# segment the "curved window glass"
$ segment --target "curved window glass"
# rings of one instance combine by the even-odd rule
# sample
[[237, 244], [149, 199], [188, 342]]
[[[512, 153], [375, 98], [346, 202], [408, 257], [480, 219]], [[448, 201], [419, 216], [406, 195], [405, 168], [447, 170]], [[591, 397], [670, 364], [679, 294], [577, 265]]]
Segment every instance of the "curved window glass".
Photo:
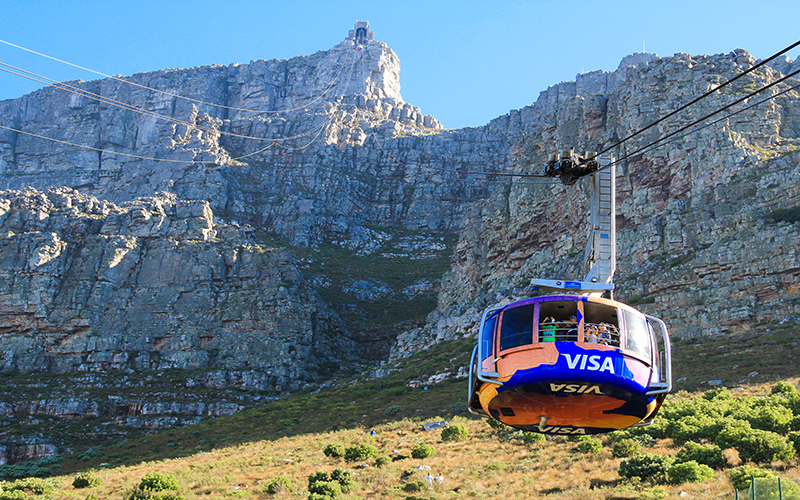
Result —
[[481, 333], [481, 347], [483, 359], [484, 360], [492, 356], [494, 345], [493, 338], [494, 332], [499, 316], [499, 311], [496, 311], [489, 316], [484, 322]]
[[500, 333], [500, 351], [532, 343], [533, 327], [534, 304], [527, 305], [505, 310], [503, 314], [503, 318]]
[[625, 310], [622, 310], [624, 318], [625, 331], [626, 335], [625, 344], [625, 349], [632, 351], [648, 360], [650, 359], [651, 345], [651, 340], [650, 329], [644, 316], [640, 314]]

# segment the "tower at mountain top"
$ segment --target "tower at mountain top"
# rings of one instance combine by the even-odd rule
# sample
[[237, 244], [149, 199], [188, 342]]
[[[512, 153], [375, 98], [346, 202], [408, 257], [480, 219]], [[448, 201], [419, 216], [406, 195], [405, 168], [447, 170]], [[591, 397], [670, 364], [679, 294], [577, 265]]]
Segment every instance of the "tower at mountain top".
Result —
[[357, 20], [353, 29], [349, 31], [348, 39], [354, 40], [357, 43], [362, 43], [374, 40], [374, 34], [369, 28], [369, 21], [359, 21]]

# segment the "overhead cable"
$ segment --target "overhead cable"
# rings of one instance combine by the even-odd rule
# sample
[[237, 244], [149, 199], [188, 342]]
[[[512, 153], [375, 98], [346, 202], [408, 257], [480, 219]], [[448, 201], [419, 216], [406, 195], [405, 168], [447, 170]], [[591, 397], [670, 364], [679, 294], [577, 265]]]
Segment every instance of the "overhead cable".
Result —
[[107, 78], [147, 90], [160, 93], [199, 104], [211, 106], [229, 110], [261, 114], [278, 114], [296, 111], [304, 109], [321, 100], [336, 84], [343, 68], [347, 65], [348, 60], [342, 64], [332, 82], [318, 97], [307, 104], [303, 106], [284, 110], [257, 110], [228, 106], [209, 102], [183, 96], [177, 94], [136, 83], [116, 76], [110, 75], [91, 69], [70, 62], [0, 39], [0, 43], [43, 57]]
[[13, 128], [0, 125], [0, 129], [2, 129], [13, 132], [53, 142], [76, 147], [88, 150], [139, 159], [175, 163], [195, 163], [193, 160], [179, 160], [149, 157], [120, 152], [83, 145], [61, 140], [32, 133]]
[[66, 92], [85, 97], [113, 106], [177, 124], [195, 128], [202, 131], [219, 133], [227, 136], [250, 140], [267, 141], [285, 141], [307, 136], [317, 131], [318, 126], [314, 127], [308, 131], [292, 136], [275, 138], [250, 136], [207, 127], [161, 114], [94, 93], [87, 90], [54, 80], [44, 76], [4, 63], [0, 62], [0, 70], [18, 76], [50, 85]]
[[[599, 169], [601, 170], [608, 168], [644, 151], [645, 150], [696, 125], [707, 119], [712, 117], [753, 96], [778, 84], [791, 77], [800, 73], [800, 69], [786, 75], [779, 79], [728, 104], [711, 113], [708, 114], [680, 128], [675, 131], [652, 142], [616, 160], [612, 163]], [[770, 100], [776, 96], [770, 96]]]
[[[687, 136], [724, 121], [734, 116], [771, 100], [779, 96], [794, 90], [800, 90], [800, 83], [766, 98], [747, 106], [741, 109], [728, 114], [718, 119], [703, 125], [695, 129], [675, 137], [661, 144], [654, 145], [642, 151], [639, 151], [635, 154], [644, 154], [664, 146], [675, 142]], [[610, 167], [610, 165], [602, 168], [600, 170]], [[626, 158], [630, 156], [629, 154]]]
[[628, 136], [620, 140], [614, 144], [597, 153], [597, 157], [611, 150], [626, 141], [638, 135], [689, 107], [742, 77], [750, 73], [788, 51], [800, 45], [800, 41], [797, 41], [779, 52], [753, 66], [729, 80], [710, 90], [686, 104], [676, 109], [652, 123]]

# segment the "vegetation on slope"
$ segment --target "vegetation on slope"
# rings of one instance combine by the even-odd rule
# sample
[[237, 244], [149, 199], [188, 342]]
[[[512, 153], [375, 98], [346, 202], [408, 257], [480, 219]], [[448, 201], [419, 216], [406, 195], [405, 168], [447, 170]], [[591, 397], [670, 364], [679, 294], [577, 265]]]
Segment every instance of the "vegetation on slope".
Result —
[[[54, 464], [12, 464], [20, 473], [58, 474], [41, 487], [55, 499], [114, 498], [260, 498], [309, 498], [313, 490], [344, 498], [552, 498], [623, 499], [676, 498], [683, 491], [695, 498], [731, 498], [733, 485], [754, 474], [781, 477], [786, 484], [799, 480], [797, 447], [800, 424], [800, 396], [792, 383], [747, 384], [728, 391], [720, 387], [700, 392], [679, 391], [669, 397], [653, 426], [576, 440], [525, 433], [486, 422], [465, 414], [466, 380], [452, 375], [466, 363], [472, 340], [466, 339], [445, 343], [384, 368], [389, 374], [374, 379], [367, 375], [222, 418], [78, 452]], [[704, 375], [695, 375], [682, 368], [683, 360], [694, 359], [698, 351], [710, 355], [704, 361], [720, 370], [734, 357], [716, 344], [697, 341], [676, 343], [676, 372], [703, 387]], [[142, 491], [139, 483], [152, 472], [173, 476], [180, 488], [163, 492]], [[765, 361], [760, 378], [797, 375], [794, 363], [773, 366]], [[455, 431], [423, 431], [422, 423], [445, 419]], [[29, 491], [9, 498], [37, 498], [32, 487], [6, 482], [4, 490]], [[100, 480], [80, 488], [71, 484], [87, 471]], [[335, 470], [348, 471], [351, 483], [334, 485], [331, 478]], [[430, 471], [434, 477], [441, 471], [445, 482], [429, 486], [424, 476]], [[428, 377], [448, 371], [452, 376], [439, 383], [428, 383]], [[785, 355], [797, 348], [790, 341], [777, 347]], [[328, 480], [309, 481], [322, 470]], [[734, 341], [743, 348], [748, 341], [746, 337]], [[417, 388], [409, 385], [411, 380], [422, 382]], [[780, 342], [763, 336], [761, 342]]]

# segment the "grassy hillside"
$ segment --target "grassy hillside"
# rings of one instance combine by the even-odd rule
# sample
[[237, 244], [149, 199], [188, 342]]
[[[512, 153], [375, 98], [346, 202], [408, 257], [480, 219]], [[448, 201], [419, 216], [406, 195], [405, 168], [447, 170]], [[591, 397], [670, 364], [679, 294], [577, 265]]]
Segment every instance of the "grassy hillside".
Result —
[[[459, 367], [467, 364], [472, 341], [468, 338], [442, 344], [386, 367], [390, 374], [376, 380], [365, 374], [310, 393], [299, 394], [227, 417], [96, 447], [68, 456], [59, 463], [39, 464], [56, 474], [53, 499], [129, 498], [137, 483], [150, 472], [173, 474], [184, 498], [308, 498], [308, 475], [343, 468], [353, 473], [352, 490], [339, 498], [553, 498], [622, 499], [679, 498], [683, 491], [691, 498], [733, 498], [729, 472], [743, 463], [735, 449], [724, 450], [727, 466], [702, 481], [671, 485], [621, 478], [618, 468], [626, 458], [612, 456], [613, 443], [623, 437], [636, 438], [645, 451], [675, 458], [691, 428], [692, 404], [709, 400], [701, 397], [710, 380], [719, 380], [736, 389], [726, 393], [749, 405], [776, 399], [770, 394], [775, 380], [786, 378], [795, 385], [800, 369], [792, 360], [800, 354], [789, 330], [773, 329], [763, 334], [702, 341], [695, 339], [675, 342], [675, 378], [687, 378], [679, 386], [696, 392], [678, 391], [669, 397], [662, 413], [684, 426], [666, 432], [665, 420], [653, 426], [655, 438], [623, 434], [602, 436], [599, 450], [590, 454], [582, 443], [555, 436], [536, 443], [531, 436], [505, 428], [497, 429], [465, 413], [466, 379], [454, 377]], [[328, 457], [323, 450], [334, 443], [346, 448], [361, 444], [373, 445], [386, 463], [376, 467], [376, 456], [354, 461]], [[425, 432], [423, 423], [440, 420], [465, 425], [470, 437], [466, 441], [444, 442], [440, 430]], [[800, 481], [797, 458], [759, 464], [784, 480]], [[78, 473], [91, 471], [103, 484], [78, 490], [71, 485]], [[423, 482], [427, 467], [444, 475], [442, 487], [430, 488]], [[437, 451], [432, 458], [412, 458], [413, 447], [427, 443]], [[290, 488], [275, 494], [268, 493], [270, 481], [284, 476]], [[758, 345], [767, 345], [776, 355], [753, 364], [743, 360], [758, 359]], [[452, 374], [441, 383], [424, 383], [429, 377], [446, 372]], [[785, 432], [800, 424], [798, 415], [785, 424]], [[753, 413], [744, 406], [729, 412], [732, 416]], [[743, 375], [758, 371], [747, 384], [737, 384]], [[417, 388], [409, 386], [411, 379], [424, 382]]]

